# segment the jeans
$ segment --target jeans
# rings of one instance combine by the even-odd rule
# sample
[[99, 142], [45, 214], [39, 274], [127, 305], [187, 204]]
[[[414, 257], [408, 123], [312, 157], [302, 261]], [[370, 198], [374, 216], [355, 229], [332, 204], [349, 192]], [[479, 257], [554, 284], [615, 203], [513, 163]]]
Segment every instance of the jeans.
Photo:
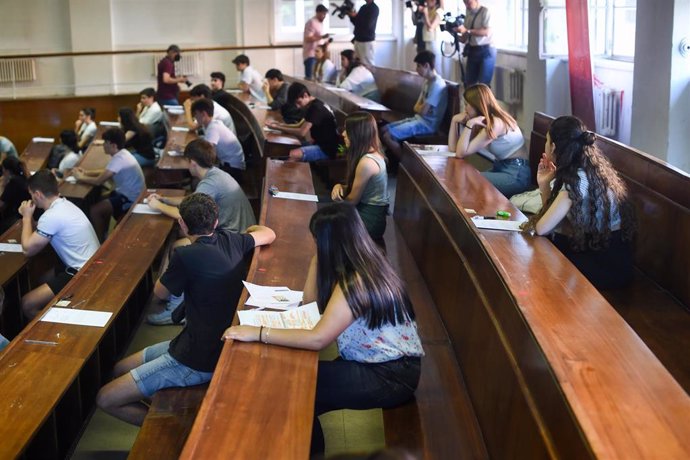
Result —
[[487, 85], [491, 84], [496, 58], [496, 48], [488, 45], [483, 46], [473, 46], [469, 47], [469, 52], [467, 57], [464, 84], [466, 88], [477, 83], [483, 83]]
[[173, 105], [177, 106], [180, 105], [177, 99], [176, 98], [172, 98], [170, 99], [166, 99], [160, 100], [158, 101], [161, 106], [162, 107], [168, 105]]
[[308, 57], [308, 58], [304, 60], [305, 74], [305, 79], [309, 80], [313, 79], [314, 75], [313, 75], [317, 60], [315, 57]]
[[312, 435], [311, 454], [323, 453], [325, 447], [323, 433], [318, 416], [329, 411], [344, 409], [363, 410], [377, 408], [388, 408], [400, 405], [411, 399], [418, 384], [421, 371], [421, 357], [404, 357], [397, 360], [381, 363], [362, 363], [338, 359], [331, 361], [320, 361], [318, 366], [314, 421]]
[[435, 132], [434, 127], [420, 116], [416, 115], [415, 117], [408, 118], [387, 124], [386, 129], [394, 140], [400, 142], [413, 137], [421, 135], [433, 134]]
[[499, 160], [494, 161], [492, 169], [481, 173], [486, 178], [504, 195], [509, 198], [513, 195], [524, 192], [530, 188], [531, 174], [528, 160], [520, 158], [515, 159]]

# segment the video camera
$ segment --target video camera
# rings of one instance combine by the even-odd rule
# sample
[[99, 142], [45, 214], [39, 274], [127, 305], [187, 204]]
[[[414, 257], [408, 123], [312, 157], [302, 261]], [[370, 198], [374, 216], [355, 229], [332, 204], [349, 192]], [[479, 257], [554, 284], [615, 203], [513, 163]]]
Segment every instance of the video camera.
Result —
[[447, 12], [443, 17], [443, 21], [440, 25], [441, 31], [447, 31], [455, 38], [457, 38], [458, 33], [455, 29], [464, 24], [465, 16], [463, 13], [453, 18], [453, 14], [451, 12]]
[[334, 9], [331, 13], [332, 15], [336, 15], [341, 19], [342, 19], [351, 12], [353, 11], [355, 6], [352, 0], [344, 0], [342, 4], [338, 5], [332, 2], [331, 5]]

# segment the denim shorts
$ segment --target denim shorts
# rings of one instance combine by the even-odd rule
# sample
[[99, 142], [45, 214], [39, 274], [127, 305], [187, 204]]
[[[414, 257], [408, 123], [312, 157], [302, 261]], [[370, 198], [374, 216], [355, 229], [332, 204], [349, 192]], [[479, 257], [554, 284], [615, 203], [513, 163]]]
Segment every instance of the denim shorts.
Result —
[[415, 116], [415, 117], [405, 119], [388, 124], [386, 128], [393, 139], [399, 142], [416, 136], [432, 134], [435, 132], [432, 126], [428, 124], [425, 120], [420, 117]]
[[130, 372], [140, 392], [146, 397], [150, 397], [160, 389], [172, 387], [184, 387], [198, 385], [210, 381], [213, 373], [197, 371], [182, 364], [174, 358], [168, 352], [170, 341], [165, 341], [145, 348], [143, 352], [144, 364], [134, 368]]
[[330, 158], [330, 156], [323, 151], [318, 145], [314, 144], [301, 147], [302, 152], [303, 156], [301, 161], [306, 162], [313, 162]]
[[125, 196], [116, 191], [112, 191], [108, 198], [111, 204], [113, 211], [113, 218], [118, 219], [124, 215], [131, 206], [132, 202]]

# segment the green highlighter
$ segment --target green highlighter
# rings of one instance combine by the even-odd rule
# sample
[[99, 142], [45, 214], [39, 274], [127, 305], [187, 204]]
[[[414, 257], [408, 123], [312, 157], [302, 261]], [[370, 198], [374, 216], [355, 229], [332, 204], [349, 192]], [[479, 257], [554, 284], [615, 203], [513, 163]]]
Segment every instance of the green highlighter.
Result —
[[499, 218], [507, 219], [511, 217], [511, 213], [507, 211], [497, 211], [495, 215]]

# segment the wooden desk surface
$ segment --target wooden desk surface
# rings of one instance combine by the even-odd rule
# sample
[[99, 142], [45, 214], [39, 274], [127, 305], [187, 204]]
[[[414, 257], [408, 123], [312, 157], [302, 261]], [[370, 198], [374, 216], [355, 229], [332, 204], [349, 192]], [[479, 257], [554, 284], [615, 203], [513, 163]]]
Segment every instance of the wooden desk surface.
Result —
[[309, 90], [312, 95], [320, 99], [332, 107], [337, 108], [346, 113], [351, 113], [357, 111], [366, 111], [371, 112], [374, 116], [378, 116], [391, 110], [384, 105], [361, 96], [357, 95], [346, 90], [342, 90], [333, 85], [326, 84], [322, 84], [293, 77], [286, 77], [286, 81], [294, 82], [298, 82], [305, 85]]
[[[301, 145], [300, 141], [294, 136], [281, 133], [270, 132], [263, 129], [267, 121], [271, 121], [280, 123], [284, 122], [281, 112], [278, 110], [270, 110], [265, 108], [266, 103], [259, 100], [247, 93], [240, 93], [234, 92], [230, 95], [243, 104], [253, 116], [257, 124], [252, 127], [256, 134], [260, 139], [264, 139], [266, 144], [297, 146]], [[246, 112], [239, 107], [242, 114]], [[268, 145], [264, 149], [271, 149]]]
[[[80, 309], [112, 312], [113, 316], [104, 328], [42, 322], [39, 315], [13, 340], [0, 358], [0, 390], [3, 396], [0, 406], [0, 457], [15, 457], [23, 451], [80, 372], [85, 362], [92, 357], [106, 336], [113, 333], [114, 325], [140, 281], [146, 274], [174, 225], [173, 220], [163, 215], [133, 214], [129, 212], [98, 251], [82, 269], [48, 305], [52, 305], [63, 296], [72, 295], [72, 303], [87, 299]], [[56, 346], [25, 343], [26, 339], [57, 342]], [[172, 196], [184, 195], [182, 190], [158, 190], [160, 194]]]
[[50, 151], [55, 143], [51, 142], [37, 142], [32, 140], [21, 155], [20, 158], [25, 164], [27, 168], [30, 172], [35, 172], [45, 168], [48, 162]]
[[[564, 439], [574, 439], [559, 432], [565, 424], [574, 423], [593, 455], [602, 458], [689, 458], [690, 451], [690, 398], [640, 339], [600, 294], [546, 238], [529, 236], [514, 232], [478, 230], [469, 222], [462, 208], [473, 208], [480, 213], [492, 213], [511, 205], [466, 161], [437, 156], [420, 156], [407, 148], [403, 163], [434, 211], [447, 228], [452, 241], [463, 255], [463, 263], [473, 272], [487, 303], [493, 310], [493, 321], [501, 331], [502, 342], [512, 351], [515, 369], [533, 412], [553, 451], [564, 453]], [[485, 379], [474, 383], [475, 376], [464, 369], [470, 391], [475, 397], [488, 387], [500, 388], [500, 384]], [[410, 197], [407, 179], [399, 179], [397, 193], [402, 200]], [[455, 346], [461, 359], [473, 360], [459, 346], [470, 346], [477, 337], [459, 339], [465, 343]], [[505, 293], [485, 281], [498, 275], [512, 301], [507, 303]], [[481, 245], [475, 246], [468, 230], [476, 235]], [[482, 410], [478, 409], [479, 420], [486, 420]], [[446, 199], [453, 201], [454, 209], [447, 207]], [[486, 342], [483, 347], [490, 350], [492, 346]], [[496, 440], [488, 436], [487, 445]], [[396, 216], [401, 204], [396, 203]], [[450, 330], [461, 329], [452, 324]], [[570, 416], [573, 422], [564, 422]]]
[[[86, 152], [82, 157], [77, 166], [86, 169], [104, 169], [112, 158], [104, 152], [102, 140], [94, 140], [89, 146]], [[84, 200], [89, 195], [95, 186], [88, 184], [79, 182], [74, 184], [64, 181], [59, 186], [59, 191], [60, 195], [73, 200]]]
[[[26, 266], [28, 259], [23, 253], [18, 253], [0, 252], [0, 286], [4, 286], [7, 282], [15, 276], [17, 272]], [[11, 240], [15, 240], [15, 243], [21, 243], [21, 236], [22, 222], [21, 219], [14, 223], [0, 238], [0, 243], [7, 243]]]
[[[318, 353], [256, 343], [226, 342], [207, 393], [181, 456], [184, 459], [217, 457], [223, 455], [235, 458], [308, 458], [313, 415]], [[266, 285], [285, 285], [293, 289], [303, 289], [309, 262], [316, 249], [308, 229], [309, 220], [316, 208], [315, 203], [271, 198], [265, 185], [260, 222], [275, 230], [277, 237], [273, 244], [256, 250], [248, 275], [248, 281]], [[281, 190], [304, 193], [314, 193], [309, 166], [303, 163], [291, 163], [268, 159], [265, 184], [275, 184]], [[245, 291], [237, 308], [242, 308], [246, 299]]]

